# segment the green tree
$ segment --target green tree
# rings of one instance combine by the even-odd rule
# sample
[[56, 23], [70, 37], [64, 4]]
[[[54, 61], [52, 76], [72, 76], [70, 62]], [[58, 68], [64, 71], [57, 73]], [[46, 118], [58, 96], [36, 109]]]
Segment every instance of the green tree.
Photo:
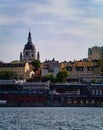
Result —
[[8, 71], [0, 71], [0, 79], [18, 79], [18, 74], [15, 73], [15, 72], [7, 70]]
[[95, 77], [92, 81], [92, 83], [96, 84], [96, 80]]
[[69, 75], [67, 70], [63, 70], [59, 71], [59, 72], [56, 77], [57, 82], [66, 82], [66, 79]]
[[31, 63], [34, 68], [35, 69], [36, 69], [40, 68], [40, 64], [41, 64], [39, 60], [35, 60], [31, 62]]
[[99, 58], [98, 64], [101, 70], [101, 74], [103, 77], [103, 58], [101, 58], [100, 60]]
[[33, 70], [35, 73], [34, 81], [35, 80], [40, 80], [41, 78], [41, 72], [40, 68], [41, 62], [39, 60], [35, 60], [31, 62], [32, 67], [33, 65]]
[[30, 78], [25, 81], [29, 82], [33, 82], [36, 81], [32, 78]]
[[53, 74], [48, 74], [42, 77], [42, 81], [46, 82], [47, 81], [55, 82], [55, 78], [56, 79]]

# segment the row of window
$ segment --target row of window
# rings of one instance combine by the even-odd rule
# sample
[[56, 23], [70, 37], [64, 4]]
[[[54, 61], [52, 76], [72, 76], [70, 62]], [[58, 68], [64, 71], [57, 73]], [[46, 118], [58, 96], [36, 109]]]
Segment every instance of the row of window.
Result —
[[92, 95], [103, 95], [103, 90], [96, 89], [92, 89]]
[[[94, 71], [94, 67], [85, 67], [87, 68], [83, 67], [75, 67], [75, 70], [78, 71], [84, 71], [85, 70], [90, 71]], [[74, 70], [73, 67], [66, 67], [67, 70], [70, 71]]]
[[0, 64], [0, 68], [3, 67], [24, 67], [25, 66], [24, 62], [23, 64]]

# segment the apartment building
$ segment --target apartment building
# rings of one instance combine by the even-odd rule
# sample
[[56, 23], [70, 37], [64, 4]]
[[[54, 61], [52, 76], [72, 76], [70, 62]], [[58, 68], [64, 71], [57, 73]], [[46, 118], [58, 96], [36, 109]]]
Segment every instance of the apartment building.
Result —
[[1, 61], [0, 66], [0, 72], [3, 71], [10, 71], [14, 72], [19, 75], [19, 77], [23, 79], [27, 79], [31, 77], [33, 73], [34, 75], [34, 72], [32, 71], [30, 66], [29, 63], [22, 62], [10, 63], [2, 63]]
[[94, 46], [94, 47], [88, 49], [88, 59], [89, 61], [96, 60], [103, 58], [103, 47]]

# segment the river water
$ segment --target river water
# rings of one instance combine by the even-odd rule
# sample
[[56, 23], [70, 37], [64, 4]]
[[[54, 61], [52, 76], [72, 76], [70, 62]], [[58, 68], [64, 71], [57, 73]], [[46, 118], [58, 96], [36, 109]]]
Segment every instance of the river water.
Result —
[[12, 107], [10, 108], [0, 108], [0, 130], [103, 130], [103, 108], [95, 108], [77, 107], [57, 107], [52, 108], [48, 107], [39, 108], [29, 107], [22, 107], [14, 108], [16, 107]]

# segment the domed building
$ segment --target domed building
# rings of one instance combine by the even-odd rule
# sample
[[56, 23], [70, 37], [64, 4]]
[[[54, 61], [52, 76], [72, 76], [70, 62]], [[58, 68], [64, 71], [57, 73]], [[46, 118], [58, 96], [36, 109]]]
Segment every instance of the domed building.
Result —
[[[28, 39], [28, 40], [24, 47], [23, 51], [23, 55], [21, 51], [20, 56], [20, 60], [25, 60], [23, 61], [31, 62], [36, 59], [40, 60], [40, 58], [39, 51], [36, 58], [36, 49], [34, 44], [32, 42], [31, 33], [29, 30]], [[39, 55], [39, 56], [38, 57], [38, 55]]]

